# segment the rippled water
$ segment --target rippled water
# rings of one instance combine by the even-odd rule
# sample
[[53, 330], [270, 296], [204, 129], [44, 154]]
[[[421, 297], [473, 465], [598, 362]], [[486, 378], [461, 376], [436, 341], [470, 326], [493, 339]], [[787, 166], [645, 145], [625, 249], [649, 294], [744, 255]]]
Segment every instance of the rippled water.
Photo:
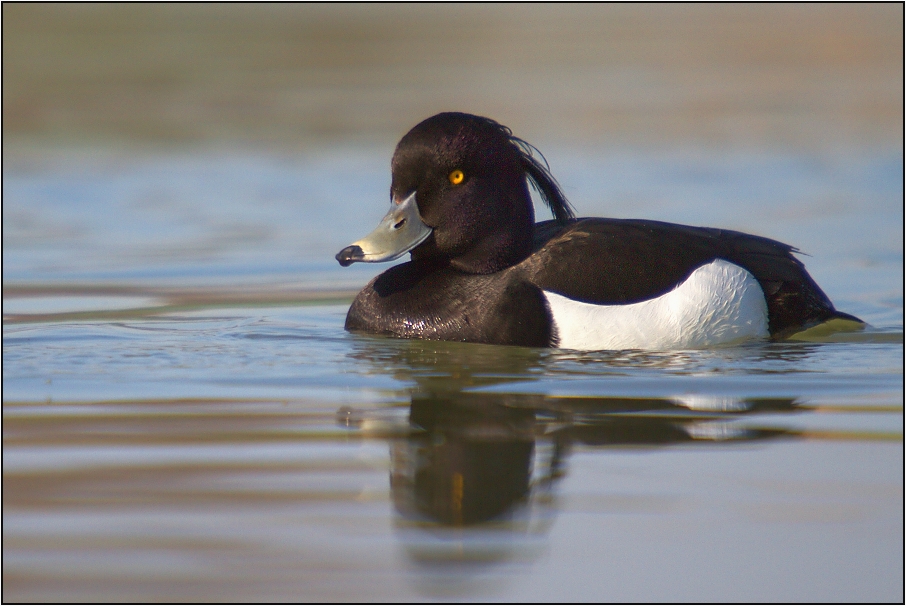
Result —
[[386, 206], [388, 149], [341, 150], [299, 158], [212, 153], [121, 157], [115, 154], [22, 156], [4, 165], [3, 245], [4, 597], [15, 601], [293, 600], [902, 601], [903, 489], [902, 159], [898, 153], [821, 155], [679, 152], [647, 154], [601, 150], [544, 150], [581, 215], [632, 216], [742, 229], [793, 243], [809, 253], [806, 264], [839, 307], [872, 323], [867, 332], [792, 342], [676, 352], [577, 352], [399, 340], [349, 334], [341, 328], [350, 297], [379, 267], [338, 268], [332, 253], [369, 230]]

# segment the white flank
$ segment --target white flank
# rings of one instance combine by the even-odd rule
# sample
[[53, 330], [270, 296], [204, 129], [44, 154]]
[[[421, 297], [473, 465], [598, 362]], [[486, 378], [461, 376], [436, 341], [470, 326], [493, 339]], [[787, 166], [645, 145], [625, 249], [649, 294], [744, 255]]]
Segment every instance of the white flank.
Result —
[[768, 311], [763, 291], [754, 276], [743, 268], [723, 260], [716, 260], [695, 270], [688, 279], [666, 294], [650, 300], [627, 305], [596, 305], [576, 301], [552, 292], [544, 291], [552, 313], [561, 348], [581, 350], [647, 349], [664, 350], [702, 347], [768, 337]]

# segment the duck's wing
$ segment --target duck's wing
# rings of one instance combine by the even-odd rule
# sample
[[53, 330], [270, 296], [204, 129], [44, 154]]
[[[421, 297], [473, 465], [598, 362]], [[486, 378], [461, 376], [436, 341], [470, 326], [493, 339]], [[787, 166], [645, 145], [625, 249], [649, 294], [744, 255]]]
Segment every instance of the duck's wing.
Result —
[[556, 293], [577, 301], [601, 305], [632, 304], [658, 297], [672, 290], [687, 279], [696, 269], [717, 259], [723, 259], [743, 268], [754, 276], [764, 291], [769, 313], [769, 331], [774, 336], [783, 336], [834, 317], [848, 316], [836, 312], [831, 302], [807, 273], [802, 263], [794, 257], [795, 248], [770, 239], [729, 230], [693, 227], [653, 221], [608, 219], [581, 219], [558, 229], [553, 221], [536, 225], [536, 252], [521, 264], [527, 280], [543, 290]]

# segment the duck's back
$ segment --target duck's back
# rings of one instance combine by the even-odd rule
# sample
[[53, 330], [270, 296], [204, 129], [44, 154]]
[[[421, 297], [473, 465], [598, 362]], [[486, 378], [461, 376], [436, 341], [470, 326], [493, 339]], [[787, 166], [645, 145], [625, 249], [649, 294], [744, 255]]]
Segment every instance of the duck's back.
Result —
[[564, 226], [552, 221], [536, 224], [535, 253], [523, 263], [527, 279], [544, 291], [555, 293], [574, 301], [602, 306], [625, 306], [655, 299], [670, 292], [683, 283], [697, 270], [717, 260], [723, 260], [748, 272], [755, 278], [763, 291], [768, 313], [768, 327], [771, 337], [782, 337], [835, 317], [858, 320], [836, 311], [828, 298], [807, 273], [802, 263], [794, 257], [795, 248], [770, 239], [729, 230], [685, 226], [655, 221], [607, 219], [578, 219]]

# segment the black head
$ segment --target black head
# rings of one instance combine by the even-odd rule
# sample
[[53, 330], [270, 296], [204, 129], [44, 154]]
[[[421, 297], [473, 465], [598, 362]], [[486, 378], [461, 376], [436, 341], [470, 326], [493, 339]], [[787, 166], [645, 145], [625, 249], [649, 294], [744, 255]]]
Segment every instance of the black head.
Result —
[[463, 113], [440, 113], [418, 124], [402, 138], [393, 156], [391, 195], [394, 200], [403, 200], [414, 192], [420, 217], [433, 231], [432, 236], [411, 251], [413, 259], [435, 259], [447, 262], [460, 270], [475, 273], [494, 272], [519, 262], [531, 253], [534, 224], [534, 212], [527, 184], [531, 183], [559, 221], [564, 223], [573, 217], [573, 212], [547, 167], [532, 155], [533, 147], [512, 135], [511, 130], [490, 119]]

